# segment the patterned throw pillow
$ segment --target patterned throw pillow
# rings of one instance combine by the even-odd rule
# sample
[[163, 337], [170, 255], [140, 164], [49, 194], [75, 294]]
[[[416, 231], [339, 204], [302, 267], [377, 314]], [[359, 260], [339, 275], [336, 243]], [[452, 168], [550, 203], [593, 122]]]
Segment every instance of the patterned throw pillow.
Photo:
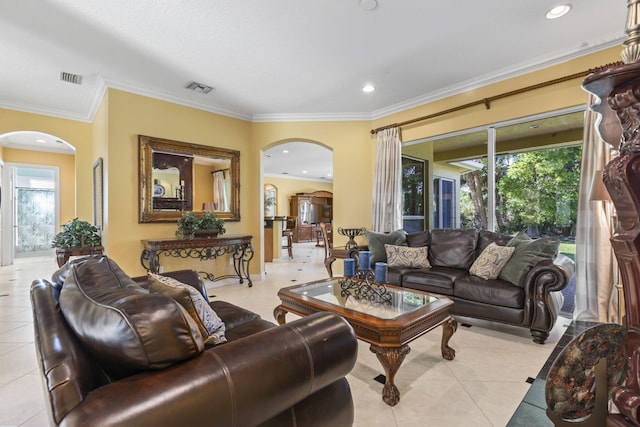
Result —
[[209, 346], [226, 342], [225, 331], [225, 326], [221, 319], [204, 298], [201, 293], [194, 288], [170, 277], [149, 273], [148, 276], [150, 292], [163, 294], [169, 296], [179, 303], [193, 318], [198, 325], [201, 332], [205, 340], [205, 346]]
[[470, 274], [489, 280], [490, 279], [496, 279], [515, 251], [515, 247], [499, 246], [494, 243], [492, 243], [486, 247], [475, 261], [469, 270]]
[[409, 247], [384, 244], [387, 258], [387, 263], [389, 267], [425, 268], [431, 268], [428, 258], [428, 247], [425, 246], [421, 247]]

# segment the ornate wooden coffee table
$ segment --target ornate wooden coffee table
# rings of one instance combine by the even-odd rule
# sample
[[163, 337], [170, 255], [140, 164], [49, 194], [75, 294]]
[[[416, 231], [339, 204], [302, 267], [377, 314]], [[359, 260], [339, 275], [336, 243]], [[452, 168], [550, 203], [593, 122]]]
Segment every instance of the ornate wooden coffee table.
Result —
[[274, 316], [279, 324], [284, 324], [287, 312], [303, 316], [322, 311], [334, 312], [344, 317], [353, 327], [358, 338], [370, 344], [370, 349], [377, 357], [385, 371], [386, 379], [382, 394], [384, 402], [393, 407], [400, 401], [400, 393], [394, 382], [395, 375], [410, 349], [408, 344], [412, 341], [439, 326], [443, 326], [441, 349], [443, 359], [454, 360], [455, 350], [448, 346], [449, 339], [457, 329], [457, 321], [448, 314], [453, 302], [448, 298], [414, 290], [386, 285], [387, 292], [390, 294], [389, 303], [373, 302], [363, 299], [358, 299], [342, 290], [341, 283], [345, 278], [331, 278], [323, 280], [284, 288], [277, 293], [282, 303], [274, 309]]

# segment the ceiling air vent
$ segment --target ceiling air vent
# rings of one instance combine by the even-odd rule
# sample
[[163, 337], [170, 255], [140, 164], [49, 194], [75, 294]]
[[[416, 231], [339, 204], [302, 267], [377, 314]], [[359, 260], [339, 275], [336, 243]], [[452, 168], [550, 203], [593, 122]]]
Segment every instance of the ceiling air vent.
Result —
[[73, 74], [66, 72], [60, 72], [60, 78], [62, 81], [74, 84], [80, 85], [82, 81], [82, 77], [81, 75]]
[[190, 82], [186, 87], [186, 88], [202, 94], [207, 94], [214, 88], [200, 83], [194, 82]]

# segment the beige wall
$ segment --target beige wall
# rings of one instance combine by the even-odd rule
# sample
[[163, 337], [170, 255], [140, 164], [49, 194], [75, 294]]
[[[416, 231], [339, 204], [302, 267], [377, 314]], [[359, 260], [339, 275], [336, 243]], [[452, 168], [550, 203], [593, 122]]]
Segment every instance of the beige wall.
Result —
[[[296, 122], [252, 123], [116, 90], [108, 90], [92, 123], [81, 122], [7, 110], [0, 110], [0, 134], [24, 130], [45, 132], [67, 141], [76, 148], [75, 165], [75, 215], [88, 220], [92, 219], [92, 165], [98, 157], [103, 157], [105, 168], [105, 245], [108, 253], [131, 275], [145, 272], [139, 264], [141, 239], [171, 237], [175, 231], [175, 224], [138, 224], [138, 165], [137, 136], [141, 134], [206, 145], [235, 149], [241, 152], [241, 221], [227, 223], [228, 234], [250, 234], [254, 236], [255, 255], [251, 270], [254, 275], [263, 271], [261, 261], [263, 184], [272, 180], [263, 178], [261, 171], [262, 151], [284, 142], [299, 141], [316, 143], [333, 150], [334, 159], [334, 223], [339, 227], [357, 224], [369, 228], [371, 223], [372, 186], [375, 160], [376, 142], [369, 132], [371, 128], [414, 118], [473, 101], [581, 71], [618, 60], [620, 48], [613, 48], [540, 71], [484, 87], [372, 121], [346, 122]], [[402, 137], [404, 142], [584, 104], [588, 96], [580, 87], [581, 79], [575, 80], [494, 102], [489, 110], [481, 106], [403, 128]], [[432, 160], [432, 153], [422, 153], [423, 159]], [[7, 149], [2, 152], [2, 160], [7, 161]]]

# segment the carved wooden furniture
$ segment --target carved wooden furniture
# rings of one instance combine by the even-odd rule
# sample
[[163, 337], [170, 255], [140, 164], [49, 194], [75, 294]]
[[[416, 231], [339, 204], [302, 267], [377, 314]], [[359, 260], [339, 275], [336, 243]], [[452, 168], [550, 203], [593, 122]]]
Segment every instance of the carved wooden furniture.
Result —
[[274, 310], [274, 316], [280, 325], [284, 324], [287, 311], [302, 316], [324, 311], [333, 312], [345, 318], [354, 328], [357, 338], [370, 344], [370, 349], [377, 357], [384, 369], [386, 378], [382, 394], [384, 402], [393, 407], [400, 401], [400, 392], [394, 383], [394, 379], [406, 355], [410, 352], [409, 343], [439, 326], [443, 326], [441, 346], [442, 357], [448, 360], [454, 360], [455, 350], [448, 346], [449, 340], [457, 328], [457, 321], [448, 315], [453, 302], [446, 297], [436, 296], [421, 291], [407, 290], [387, 284], [387, 289], [391, 294], [391, 304], [373, 303], [366, 300], [358, 300], [351, 296], [342, 292], [340, 281], [345, 278], [331, 278], [301, 285], [297, 285], [281, 289], [278, 293], [281, 303]]
[[323, 239], [325, 254], [324, 263], [330, 278], [333, 277], [332, 266], [333, 262], [337, 259], [351, 258], [351, 249], [357, 250], [357, 246], [352, 248], [340, 247], [335, 248], [333, 244], [333, 225], [329, 223], [321, 223], [320, 225]]
[[583, 85], [585, 89], [598, 97], [600, 101], [591, 107], [603, 117], [598, 127], [602, 139], [615, 147], [619, 146], [619, 155], [607, 165], [604, 171], [604, 182], [616, 209], [618, 219], [615, 234], [610, 238], [619, 265], [624, 296], [624, 316], [623, 323], [628, 331], [627, 353], [630, 358], [626, 386], [616, 389], [612, 395], [614, 402], [622, 414], [610, 414], [607, 419], [607, 426], [639, 425], [640, 389], [638, 378], [640, 371], [640, 170], [640, 65], [637, 58], [629, 58], [638, 56], [637, 24], [632, 21], [638, 18], [638, 1], [629, 1], [628, 41], [623, 56], [628, 64], [618, 63], [597, 69], [586, 78]]
[[165, 171], [166, 170], [175, 169], [179, 172], [176, 178], [176, 183], [182, 183], [174, 189], [174, 194], [156, 194], [155, 188], [162, 189], [162, 186], [154, 181], [153, 206], [154, 210], [170, 209], [174, 210], [191, 211], [193, 207], [193, 192], [184, 191], [184, 188], [192, 188], [193, 178], [193, 157], [158, 152], [154, 152], [152, 156], [152, 168], [155, 170]]
[[204, 261], [214, 259], [228, 254], [232, 256], [235, 275], [225, 275], [217, 276], [209, 272], [200, 272], [209, 280], [215, 281], [227, 278], [238, 278], [241, 285], [246, 279], [250, 288], [252, 284], [249, 269], [249, 263], [253, 257], [252, 236], [248, 235], [226, 235], [212, 238], [176, 239], [142, 240], [143, 248], [140, 260], [143, 268], [155, 273], [159, 272], [161, 254], [172, 257], [200, 259]]
[[290, 216], [297, 216], [297, 222], [293, 237], [293, 242], [297, 243], [302, 242], [310, 242], [317, 239], [315, 234], [314, 236], [315, 226], [321, 222], [332, 222], [333, 198], [333, 193], [326, 191], [316, 191], [312, 193], [298, 193], [290, 198]]

